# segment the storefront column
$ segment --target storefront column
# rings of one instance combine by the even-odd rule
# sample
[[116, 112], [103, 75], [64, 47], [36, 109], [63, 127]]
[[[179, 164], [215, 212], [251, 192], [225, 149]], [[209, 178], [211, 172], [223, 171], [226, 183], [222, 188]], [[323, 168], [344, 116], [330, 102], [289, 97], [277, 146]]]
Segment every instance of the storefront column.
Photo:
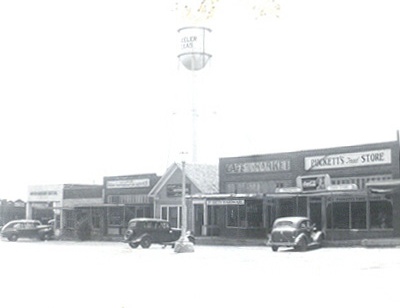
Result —
[[394, 189], [393, 198], [393, 217], [392, 221], [393, 227], [393, 235], [397, 237], [400, 237], [400, 191], [397, 187], [397, 189]]
[[209, 225], [208, 218], [208, 210], [207, 201], [204, 201], [203, 204], [203, 225], [201, 231], [202, 229], [202, 234], [203, 236], [207, 235], [207, 228], [205, 228]]
[[367, 190], [366, 205], [366, 229], [369, 231], [371, 227], [370, 208], [370, 201], [369, 190]]
[[26, 219], [32, 219], [32, 204], [29, 202], [27, 202], [26, 207], [26, 212], [25, 210], [26, 214], [25, 212]]
[[327, 198], [329, 198], [325, 196], [321, 198], [321, 231], [325, 234], [326, 234], [327, 226]]

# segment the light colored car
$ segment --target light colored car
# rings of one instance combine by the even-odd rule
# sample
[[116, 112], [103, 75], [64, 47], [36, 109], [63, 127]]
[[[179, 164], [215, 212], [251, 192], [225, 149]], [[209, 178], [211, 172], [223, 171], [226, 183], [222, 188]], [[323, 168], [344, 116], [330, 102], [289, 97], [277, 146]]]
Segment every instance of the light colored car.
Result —
[[40, 221], [36, 220], [30, 220], [24, 219], [22, 220], [17, 220], [11, 221], [2, 227], [1, 232], [1, 236], [8, 239], [10, 241], [16, 241], [20, 238], [34, 238], [42, 240], [48, 240], [52, 238], [53, 234], [53, 228], [49, 225], [42, 225]]
[[273, 251], [277, 251], [279, 247], [293, 247], [298, 250], [303, 251], [307, 250], [310, 247], [320, 247], [324, 238], [324, 235], [322, 231], [318, 231], [310, 219], [306, 217], [299, 217], [282, 217], [275, 220], [270, 237], [266, 245], [271, 247]]

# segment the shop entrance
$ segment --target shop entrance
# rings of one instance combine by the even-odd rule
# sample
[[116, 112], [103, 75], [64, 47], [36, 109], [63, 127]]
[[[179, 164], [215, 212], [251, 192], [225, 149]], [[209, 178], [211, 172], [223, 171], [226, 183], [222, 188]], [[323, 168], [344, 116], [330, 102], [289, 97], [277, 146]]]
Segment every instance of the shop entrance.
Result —
[[203, 204], [198, 204], [200, 205], [194, 205], [194, 228], [195, 236], [201, 236], [202, 234], [202, 227], [204, 223], [204, 208]]
[[322, 228], [322, 206], [323, 202], [322, 201], [322, 197], [311, 197], [309, 200], [309, 208], [310, 218], [312, 221], [316, 226], [318, 230], [321, 230]]

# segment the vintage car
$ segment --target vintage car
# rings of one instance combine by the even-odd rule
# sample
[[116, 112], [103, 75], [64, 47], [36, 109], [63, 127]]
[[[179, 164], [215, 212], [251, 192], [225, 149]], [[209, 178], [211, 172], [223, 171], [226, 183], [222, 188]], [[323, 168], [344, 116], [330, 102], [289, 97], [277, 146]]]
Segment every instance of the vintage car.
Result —
[[[136, 218], [130, 220], [126, 231], [124, 237], [124, 242], [128, 243], [131, 248], [137, 248], [139, 245], [143, 248], [149, 248], [153, 243], [163, 245], [163, 246], [170, 245], [174, 247], [176, 241], [180, 238], [182, 233], [181, 229], [171, 227], [169, 221], [164, 220], [160, 219], [150, 218]], [[195, 239], [191, 232], [187, 232], [186, 236], [189, 241], [193, 243], [195, 242]]]
[[31, 238], [43, 240], [50, 240], [53, 236], [53, 230], [52, 226], [48, 225], [43, 225], [39, 220], [32, 220], [25, 219], [21, 220], [17, 220], [11, 221], [2, 227], [1, 232], [1, 236], [8, 239], [10, 241], [16, 241], [20, 238]]
[[277, 251], [279, 247], [293, 247], [297, 250], [304, 251], [311, 247], [317, 247], [321, 246], [324, 236], [323, 232], [317, 230], [315, 226], [309, 218], [305, 217], [282, 217], [275, 220], [267, 245], [271, 247], [273, 251]]

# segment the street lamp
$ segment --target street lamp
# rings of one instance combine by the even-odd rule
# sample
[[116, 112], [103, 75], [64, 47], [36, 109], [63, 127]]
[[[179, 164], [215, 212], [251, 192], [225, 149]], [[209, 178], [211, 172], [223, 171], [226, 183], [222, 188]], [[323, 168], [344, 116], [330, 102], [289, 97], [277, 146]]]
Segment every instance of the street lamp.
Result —
[[181, 232], [181, 236], [175, 244], [174, 251], [178, 253], [189, 252], [194, 252], [194, 247], [193, 243], [188, 240], [187, 235], [187, 216], [186, 195], [186, 180], [185, 165], [185, 161], [182, 161], [182, 194], [181, 192], [182, 198], [182, 219]]

